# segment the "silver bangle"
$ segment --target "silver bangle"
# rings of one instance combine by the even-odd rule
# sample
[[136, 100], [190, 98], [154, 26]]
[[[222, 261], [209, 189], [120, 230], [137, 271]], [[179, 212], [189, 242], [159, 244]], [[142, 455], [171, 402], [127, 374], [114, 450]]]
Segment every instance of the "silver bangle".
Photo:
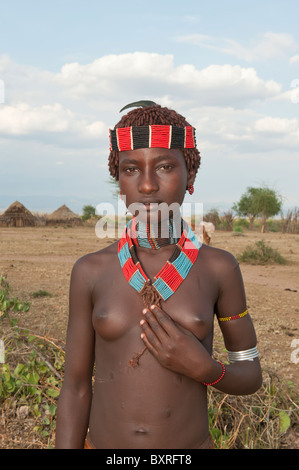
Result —
[[244, 361], [246, 360], [253, 361], [253, 359], [259, 356], [257, 346], [255, 347], [247, 350], [241, 351], [227, 351], [228, 353], [228, 358], [230, 363], [233, 363], [237, 361]]

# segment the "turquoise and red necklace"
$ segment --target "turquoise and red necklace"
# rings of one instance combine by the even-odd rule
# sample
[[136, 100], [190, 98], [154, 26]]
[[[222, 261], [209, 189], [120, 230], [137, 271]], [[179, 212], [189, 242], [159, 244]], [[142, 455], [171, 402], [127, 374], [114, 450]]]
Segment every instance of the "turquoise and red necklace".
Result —
[[[148, 307], [153, 304], [160, 305], [162, 300], [166, 301], [170, 296], [174, 294], [188, 274], [190, 270], [197, 258], [201, 245], [193, 232], [186, 222], [182, 220], [182, 227], [181, 234], [177, 234], [173, 224], [169, 223], [169, 240], [156, 238], [150, 226], [140, 224], [134, 216], [133, 219], [128, 223], [118, 244], [118, 255], [121, 267], [124, 275], [129, 284], [142, 296], [145, 306]], [[139, 261], [136, 254], [135, 246], [145, 246], [153, 249], [157, 249], [170, 244], [175, 244], [174, 252], [154, 278], [153, 282], [148, 278]]]

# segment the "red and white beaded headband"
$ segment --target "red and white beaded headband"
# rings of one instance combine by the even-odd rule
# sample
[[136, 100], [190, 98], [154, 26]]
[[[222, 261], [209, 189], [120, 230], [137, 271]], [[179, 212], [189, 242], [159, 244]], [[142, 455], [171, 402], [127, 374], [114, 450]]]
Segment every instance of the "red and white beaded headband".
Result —
[[195, 130], [192, 126], [178, 127], [170, 125], [149, 125], [147, 126], [134, 126], [109, 130], [110, 140], [110, 150], [123, 151], [128, 151], [143, 148], [164, 148], [171, 149], [178, 148], [189, 149], [196, 148]]

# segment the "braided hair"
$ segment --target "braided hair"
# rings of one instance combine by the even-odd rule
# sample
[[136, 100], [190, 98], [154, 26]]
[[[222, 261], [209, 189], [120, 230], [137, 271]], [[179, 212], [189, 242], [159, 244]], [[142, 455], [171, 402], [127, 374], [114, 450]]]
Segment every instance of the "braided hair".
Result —
[[[183, 116], [177, 113], [177, 112], [166, 107], [162, 107], [159, 105], [152, 105], [154, 106], [143, 107], [139, 107], [129, 112], [121, 118], [121, 120], [115, 125], [115, 129], [133, 126], [162, 125], [172, 125], [180, 127], [190, 126], [190, 125]], [[195, 148], [190, 149], [181, 149], [183, 153], [185, 160], [188, 172], [196, 174], [200, 165], [200, 152]], [[109, 169], [111, 176], [118, 180], [119, 178], [119, 151], [111, 150], [108, 161]]]

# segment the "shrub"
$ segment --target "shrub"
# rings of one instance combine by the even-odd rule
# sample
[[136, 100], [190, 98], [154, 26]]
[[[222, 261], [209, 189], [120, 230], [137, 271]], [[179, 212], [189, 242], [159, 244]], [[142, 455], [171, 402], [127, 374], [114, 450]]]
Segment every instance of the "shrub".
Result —
[[32, 297], [36, 298], [41, 297], [45, 297], [47, 296], [52, 297], [52, 294], [44, 290], [39, 290], [31, 293]]
[[[44, 448], [53, 446], [56, 418], [56, 402], [61, 388], [64, 364], [64, 349], [58, 346], [56, 340], [45, 336], [40, 336], [26, 329], [19, 326], [18, 314], [28, 312], [31, 305], [27, 302], [22, 302], [11, 296], [10, 287], [4, 276], [0, 276], [0, 305], [1, 339], [3, 348], [0, 367], [0, 405], [3, 410], [3, 424], [7, 418], [11, 422], [16, 415], [27, 417], [27, 415], [35, 420], [35, 425], [31, 431], [38, 434], [43, 442]], [[25, 447], [36, 447], [34, 443], [27, 443], [27, 435]], [[44, 291], [37, 291], [38, 296], [49, 295]]]
[[235, 220], [234, 225], [242, 227], [248, 229], [250, 228], [250, 224], [249, 221], [245, 218], [239, 218]]
[[274, 249], [269, 245], [265, 244], [264, 240], [259, 240], [253, 245], [247, 246], [242, 254], [237, 257], [240, 262], [263, 265], [264, 264], [271, 263], [286, 264], [286, 259], [277, 251], [279, 250]]
[[297, 429], [298, 395], [297, 389], [292, 382], [286, 383], [278, 378], [273, 372], [264, 370], [263, 374], [264, 378], [262, 387], [255, 394], [246, 396], [239, 396], [227, 395], [214, 389], [208, 391], [209, 416], [210, 430], [216, 448], [251, 449], [277, 449], [284, 448], [288, 438], [288, 434]]

